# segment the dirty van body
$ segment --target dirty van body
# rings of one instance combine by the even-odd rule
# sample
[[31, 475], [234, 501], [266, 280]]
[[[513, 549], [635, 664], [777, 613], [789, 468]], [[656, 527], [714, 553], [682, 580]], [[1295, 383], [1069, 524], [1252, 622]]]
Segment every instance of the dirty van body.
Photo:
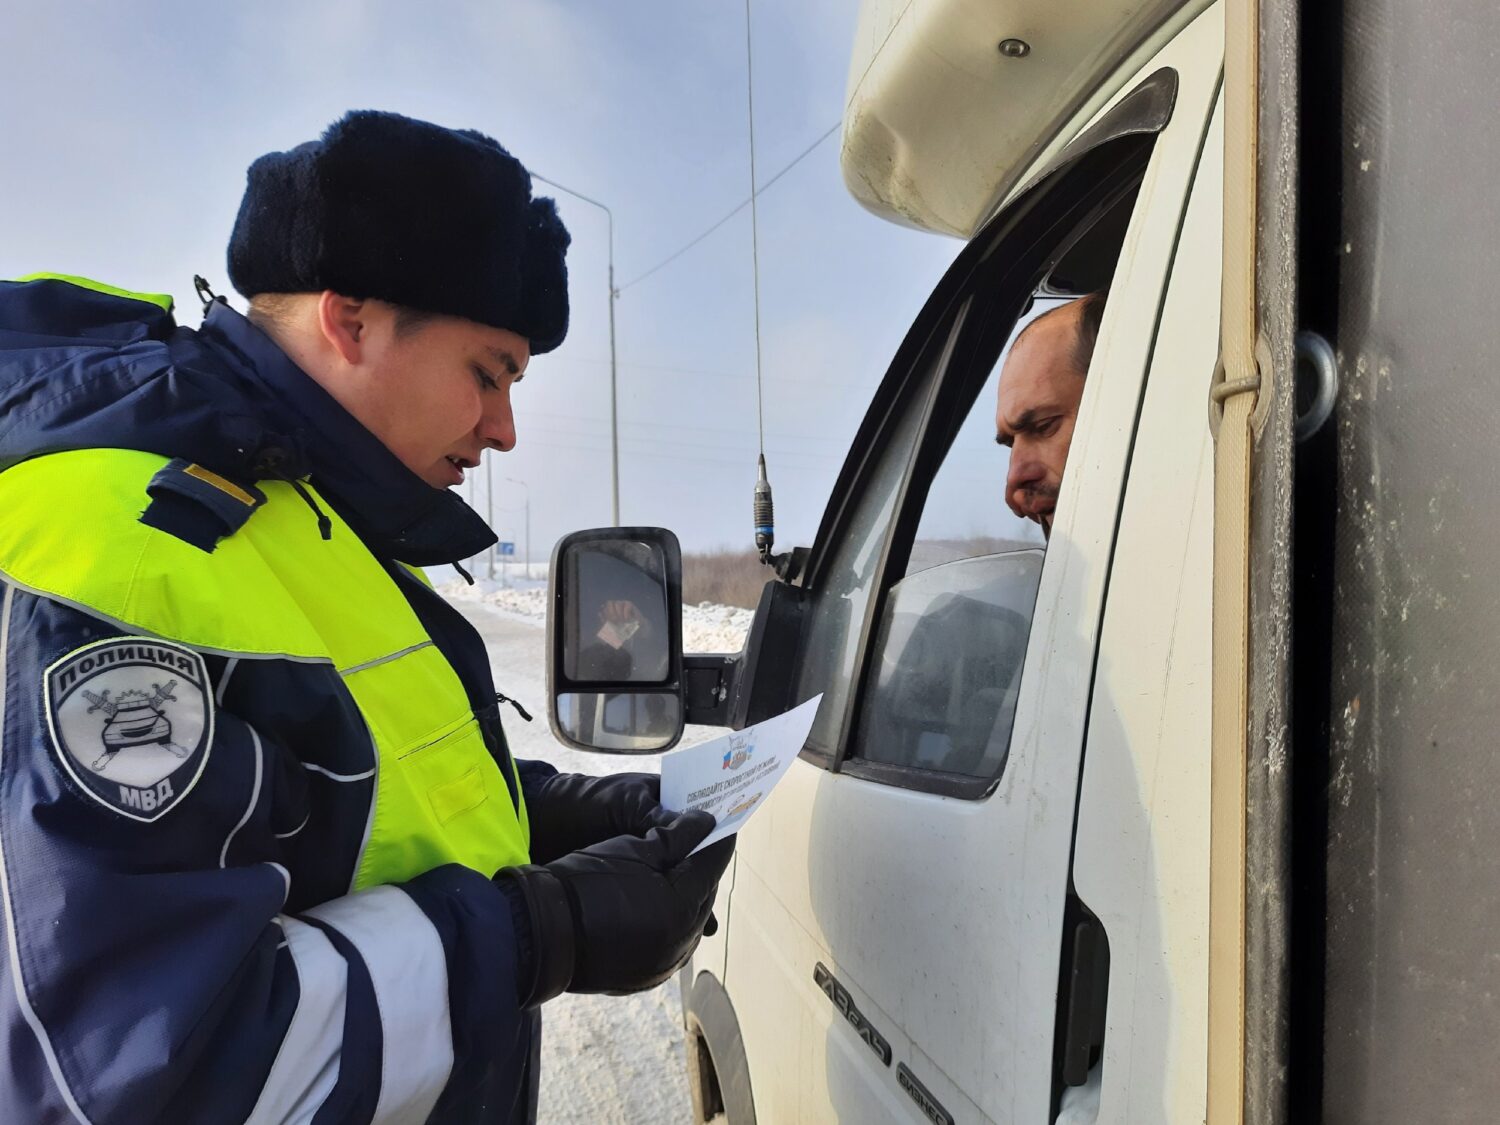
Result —
[[[663, 598], [679, 605], [670, 532], [632, 527], [558, 545], [550, 624], [554, 697], [599, 699], [597, 713], [636, 713], [611, 701], [647, 693], [676, 721], [740, 729], [822, 694], [818, 718], [797, 762], [745, 825], [715, 909], [721, 924], [680, 973], [697, 1121], [1247, 1122], [1489, 1120], [1500, 1097], [1500, 961], [1491, 955], [1500, 875], [1500, 758], [1488, 746], [1500, 699], [1489, 687], [1491, 638], [1500, 633], [1500, 500], [1485, 464], [1500, 417], [1488, 392], [1500, 258], [1493, 249], [1500, 154], [1472, 109], [1494, 102], [1488, 45], [1500, 40], [1500, 9], [1470, 0], [1444, 9], [1385, 0], [1048, 4], [866, 0], [856, 32], [842, 147], [844, 180], [858, 202], [885, 218], [960, 239], [953, 265], [919, 313], [871, 403], [812, 544], [776, 559], [743, 652], [686, 655], [669, 629], [661, 683], [570, 681], [558, 655], [581, 592], [570, 587], [569, 552], [611, 536], [661, 552]], [[1106, 287], [1110, 295], [1087, 374], [1050, 538], [1009, 520], [992, 428], [995, 380], [1012, 336], [1028, 316]], [[553, 706], [553, 729], [573, 744], [653, 753], [675, 741], [673, 730], [583, 728]]]

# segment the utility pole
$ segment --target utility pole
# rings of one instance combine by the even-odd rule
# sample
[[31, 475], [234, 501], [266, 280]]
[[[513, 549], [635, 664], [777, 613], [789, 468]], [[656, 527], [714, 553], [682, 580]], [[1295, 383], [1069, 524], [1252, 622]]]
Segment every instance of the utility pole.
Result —
[[615, 308], [619, 293], [615, 287], [613, 249], [613, 219], [611, 209], [604, 204], [532, 171], [532, 178], [603, 210], [608, 219], [608, 254], [610, 365], [611, 463], [611, 517], [613, 526], [620, 526], [619, 483], [619, 461]]
[[[494, 513], [493, 498], [493, 451], [485, 451], [484, 460], [486, 472], [486, 493], [487, 509], [486, 522], [493, 532]], [[495, 559], [496, 545], [492, 544], [489, 549], [488, 570], [488, 577], [493, 580], [495, 573]]]
[[530, 548], [530, 528], [529, 487], [525, 482], [512, 478], [504, 478], [507, 482], [518, 485], [525, 490], [524, 512], [525, 526], [524, 548], [526, 563], [526, 577], [530, 579], [530, 567], [532, 559]]

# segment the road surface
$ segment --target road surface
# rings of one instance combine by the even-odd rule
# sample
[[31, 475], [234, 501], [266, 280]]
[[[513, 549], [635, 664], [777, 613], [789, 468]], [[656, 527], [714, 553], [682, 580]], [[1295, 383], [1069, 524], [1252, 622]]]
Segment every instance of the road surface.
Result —
[[[675, 979], [657, 989], [629, 997], [561, 996], [543, 1009], [542, 1070], [538, 1121], [543, 1125], [672, 1125], [691, 1121], [678, 987]], [[659, 772], [655, 756], [624, 757], [575, 751], [557, 744], [547, 727], [544, 660], [544, 629], [534, 621], [493, 610], [477, 602], [454, 599], [453, 604], [478, 628], [488, 648], [497, 690], [518, 700], [535, 718], [528, 724], [508, 708], [503, 712], [507, 735], [515, 757], [545, 759], [565, 771], [598, 774], [634, 770]]]

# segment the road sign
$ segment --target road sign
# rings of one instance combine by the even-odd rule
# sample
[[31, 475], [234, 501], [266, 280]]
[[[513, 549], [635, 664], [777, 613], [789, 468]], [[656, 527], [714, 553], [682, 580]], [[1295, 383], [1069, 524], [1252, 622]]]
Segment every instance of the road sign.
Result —
[[515, 554], [515, 546], [514, 542], [504, 541], [498, 542], [498, 554], [503, 557], [513, 557]]

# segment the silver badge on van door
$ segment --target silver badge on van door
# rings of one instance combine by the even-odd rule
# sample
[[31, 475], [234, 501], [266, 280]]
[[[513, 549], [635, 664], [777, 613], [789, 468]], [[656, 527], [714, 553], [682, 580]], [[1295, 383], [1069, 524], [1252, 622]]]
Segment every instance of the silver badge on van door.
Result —
[[206, 667], [198, 652], [167, 642], [138, 636], [99, 641], [76, 650], [48, 668], [44, 680], [45, 707], [52, 739], [66, 772], [86, 793], [119, 814], [144, 822], [155, 821], [184, 798], [203, 772], [212, 743], [213, 719]]

